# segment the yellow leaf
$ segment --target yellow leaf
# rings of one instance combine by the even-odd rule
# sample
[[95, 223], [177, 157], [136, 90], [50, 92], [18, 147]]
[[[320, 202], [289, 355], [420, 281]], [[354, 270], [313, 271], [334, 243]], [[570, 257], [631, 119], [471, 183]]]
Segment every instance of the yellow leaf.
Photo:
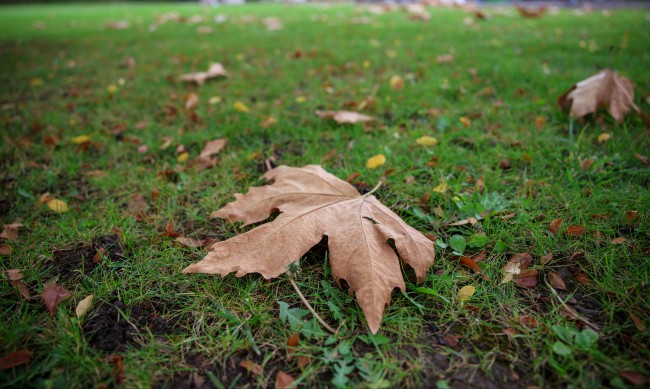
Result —
[[459, 119], [462, 124], [467, 128], [468, 127], [470, 127], [471, 123], [470, 119], [468, 117], [464, 116]]
[[51, 199], [47, 201], [46, 200], [46, 204], [49, 209], [57, 213], [64, 213], [68, 211], [69, 209], [67, 203], [61, 200], [55, 199]]
[[73, 137], [71, 140], [72, 143], [77, 144], [81, 144], [89, 142], [91, 138], [87, 135], [79, 135], [81, 136]]
[[30, 80], [30, 85], [33, 86], [38, 86], [43, 85], [44, 81], [40, 78], [34, 78]]
[[77, 317], [80, 318], [88, 311], [92, 304], [93, 299], [94, 297], [93, 295], [89, 295], [79, 302], [76, 308], [75, 312]]
[[371, 64], [371, 62], [367, 60], [363, 62], [363, 67], [367, 69], [370, 68]]
[[597, 139], [599, 143], [603, 143], [609, 141], [612, 137], [611, 133], [601, 133], [598, 137]]
[[416, 142], [417, 143], [424, 146], [434, 146], [438, 144], [438, 140], [436, 138], [425, 135], [417, 139]]
[[209, 98], [208, 102], [210, 105], [214, 105], [219, 104], [222, 100], [221, 96], [214, 96]]
[[386, 157], [382, 154], [378, 154], [368, 159], [366, 163], [366, 167], [372, 169], [374, 169], [385, 164], [386, 160]]
[[297, 104], [298, 103], [304, 103], [306, 100], [307, 99], [303, 96], [297, 96], [295, 100]]
[[110, 84], [107, 88], [107, 91], [110, 93], [114, 93], [118, 91], [118, 86], [114, 84]]
[[475, 287], [470, 285], [467, 285], [463, 287], [458, 291], [458, 296], [461, 301], [465, 301], [472, 297], [475, 292], [476, 288]]
[[398, 75], [394, 75], [390, 80], [390, 83], [391, 89], [396, 90], [401, 90], [404, 86], [404, 82], [402, 78]]
[[434, 188], [433, 191], [437, 193], [444, 193], [448, 190], [448, 186], [446, 181], [443, 181], [443, 182]]
[[179, 154], [177, 158], [178, 162], [182, 163], [188, 160], [189, 156], [189, 153], [187, 152], [183, 152]]
[[250, 112], [250, 109], [242, 102], [240, 101], [236, 101], [233, 106], [235, 110], [239, 111], [240, 112]]

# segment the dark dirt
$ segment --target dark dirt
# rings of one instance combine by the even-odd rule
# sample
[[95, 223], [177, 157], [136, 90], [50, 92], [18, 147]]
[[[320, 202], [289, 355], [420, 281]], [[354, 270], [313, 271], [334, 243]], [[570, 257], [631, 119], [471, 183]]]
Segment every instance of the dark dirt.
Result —
[[88, 275], [98, 266], [104, 261], [108, 260], [113, 262], [122, 261], [126, 258], [118, 237], [114, 235], [108, 235], [95, 238], [89, 243], [85, 242], [78, 243], [72, 246], [53, 251], [53, 259], [52, 266], [59, 275], [68, 280], [77, 279], [81, 273]]
[[[162, 335], [174, 333], [174, 325], [172, 321], [160, 316], [150, 309], [140, 306], [127, 307], [120, 300], [113, 304], [104, 304], [99, 307], [83, 327], [83, 333], [89, 345], [97, 349], [111, 352], [124, 350], [125, 346], [134, 342], [140, 334], [148, 331], [155, 335]], [[129, 318], [128, 322], [125, 317], [125, 313]]]
[[502, 389], [517, 388], [523, 388], [530, 384], [524, 379], [524, 373], [515, 367], [510, 365], [508, 361], [497, 358], [491, 362], [487, 371], [481, 368], [482, 363], [473, 351], [475, 347], [481, 349], [490, 349], [489, 345], [474, 344], [468, 340], [460, 339], [457, 346], [452, 347], [457, 353], [451, 354], [442, 347], [451, 347], [447, 342], [445, 336], [446, 332], [431, 324], [426, 331], [427, 335], [423, 342], [431, 345], [431, 351], [423, 355], [425, 367], [423, 384], [428, 387], [436, 387], [437, 380], [446, 380], [450, 387], [457, 389], [472, 388]]
[[[169, 388], [182, 389], [211, 389], [216, 387], [209, 378], [210, 374], [227, 387], [246, 388], [254, 388], [259, 387], [257, 376], [240, 365], [241, 362], [250, 361], [261, 366], [263, 362], [262, 356], [244, 354], [231, 357], [225, 364], [213, 365], [208, 358], [200, 354], [191, 354], [185, 362], [193, 370], [174, 374], [159, 381], [151, 387], [155, 389]], [[272, 359], [265, 366], [263, 370], [265, 378], [263, 387], [274, 387], [276, 371], [273, 366], [280, 366], [281, 361]]]

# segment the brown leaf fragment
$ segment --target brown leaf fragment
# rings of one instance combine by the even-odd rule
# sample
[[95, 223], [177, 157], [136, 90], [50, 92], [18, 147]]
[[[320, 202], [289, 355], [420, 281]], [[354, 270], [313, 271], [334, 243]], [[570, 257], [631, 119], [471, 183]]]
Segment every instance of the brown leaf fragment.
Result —
[[[248, 225], [266, 220], [275, 209], [281, 213], [272, 221], [223, 242], [217, 242], [203, 260], [184, 269], [183, 273], [206, 273], [224, 276], [234, 271], [239, 277], [249, 273], [259, 273], [266, 279], [275, 278], [284, 273], [292, 262], [300, 258], [327, 235], [333, 277], [340, 286], [340, 279], [345, 280], [365, 314], [371, 333], [377, 333], [385, 308], [389, 303], [392, 290], [396, 288], [405, 289], [399, 259], [414, 270], [419, 282], [423, 281], [434, 259], [434, 244], [421, 233], [408, 225], [371, 195], [362, 195], [351, 185], [314, 164], [301, 168], [281, 166], [267, 172], [264, 177], [273, 184], [250, 189], [246, 195], [236, 194], [235, 200], [216, 212], [214, 216]], [[393, 239], [399, 258], [388, 242]]]
[[548, 229], [552, 234], [557, 235], [557, 234], [559, 231], [560, 226], [563, 220], [564, 219], [559, 218], [557, 219], [552, 220]]
[[441, 54], [443, 55], [438, 55], [436, 58], [436, 62], [439, 64], [445, 64], [454, 62], [455, 56], [452, 54]]
[[538, 281], [538, 271], [529, 269], [522, 271], [517, 275], [516, 275], [513, 282], [519, 286], [529, 288], [533, 288], [537, 285]]
[[291, 387], [295, 387], [295, 385], [291, 385], [296, 381], [293, 377], [286, 373], [282, 371], [279, 371], [276, 377], [275, 386], [276, 389], [286, 389]]
[[473, 259], [469, 257], [463, 256], [462, 256], [458, 258], [460, 263], [474, 271], [475, 273], [480, 274], [483, 279], [487, 281], [491, 280], [488, 276], [483, 273], [480, 267], [477, 262]]
[[543, 16], [546, 12], [548, 7], [542, 6], [535, 8], [523, 7], [517, 4], [516, 8], [520, 15], [524, 18], [539, 18]]
[[27, 363], [33, 358], [33, 353], [27, 350], [18, 350], [10, 353], [1, 358], [0, 359], [0, 369], [7, 369], [22, 365]]
[[445, 334], [444, 337], [445, 342], [448, 346], [453, 348], [458, 346], [459, 342], [458, 337], [452, 334]]
[[333, 120], [339, 124], [353, 124], [373, 121], [375, 119], [373, 117], [356, 112], [350, 111], [316, 111], [316, 115], [320, 117], [320, 118]]
[[18, 281], [22, 279], [24, 277], [19, 269], [8, 269], [6, 272], [11, 282], [12, 281]]
[[555, 288], [561, 290], [566, 290], [566, 284], [564, 280], [558, 273], [554, 272], [549, 272], [548, 277], [550, 284]]
[[617, 372], [619, 376], [623, 378], [628, 382], [633, 385], [638, 386], [646, 384], [648, 380], [645, 376], [637, 372], [629, 370], [618, 370]]
[[0, 233], [0, 238], [5, 239], [11, 241], [16, 241], [18, 238], [18, 234], [19, 228], [23, 227], [24, 225], [20, 223], [16, 222], [13, 223], [4, 225], [2, 233]]
[[114, 379], [117, 384], [121, 384], [125, 381], [126, 376], [123, 364], [122, 357], [116, 354], [111, 356], [110, 357], [110, 362], [114, 365], [112, 375]]
[[534, 316], [524, 315], [519, 317], [519, 322], [523, 325], [530, 328], [537, 328], [539, 324], [538, 323], [538, 322]]
[[297, 359], [297, 367], [301, 369], [302, 370], [306, 367], [311, 363], [311, 360], [309, 356], [304, 355], [300, 355]]
[[262, 367], [258, 364], [257, 364], [250, 360], [245, 360], [240, 362], [240, 367], [244, 368], [250, 374], [254, 374], [252, 375], [258, 376], [262, 374]]
[[586, 232], [586, 228], [584, 226], [580, 225], [574, 225], [568, 227], [566, 233], [567, 235], [576, 237], [582, 235]]
[[290, 362], [293, 358], [293, 354], [294, 354], [299, 342], [299, 335], [298, 333], [294, 333], [291, 337], [288, 338], [287, 343], [287, 361], [289, 361]]
[[22, 296], [26, 300], [30, 299], [30, 293], [28, 288], [26, 284], [22, 281], [18, 280], [19, 281], [10, 281], [10, 282], [19, 292]]
[[204, 242], [201, 240], [191, 238], [181, 237], [177, 237], [174, 242], [177, 242], [188, 247], [199, 248], [204, 246]]
[[553, 255], [554, 254], [550, 253], [549, 254], [542, 256], [540, 262], [543, 264], [541, 265], [545, 265], [550, 262], [553, 258]]
[[200, 86], [204, 84], [207, 80], [214, 78], [221, 77], [228, 77], [228, 74], [225, 69], [221, 63], [215, 63], [210, 66], [208, 70], [204, 72], [197, 72], [185, 74], [180, 76], [180, 79], [187, 82], [194, 82]]
[[7, 244], [3, 244], [1, 245], [0, 246], [0, 256], [8, 256], [13, 252], [12, 247]]
[[639, 220], [640, 216], [638, 212], [639, 211], [633, 210], [635, 211], [627, 211], [626, 214], [626, 218], [628, 222], [635, 222]]
[[612, 239], [611, 243], [614, 244], [621, 244], [627, 241], [628, 240], [624, 237], [620, 237]]
[[95, 254], [93, 258], [93, 263], [99, 263], [104, 256], [106, 255], [106, 249], [105, 251], [104, 247], [100, 246]]
[[591, 284], [591, 280], [582, 272], [580, 272], [575, 275], [576, 282], [577, 281], [583, 285], [589, 285]]
[[638, 331], [642, 333], [646, 332], [647, 328], [644, 322], [636, 315], [630, 312], [628, 312], [629, 315]]
[[571, 117], [582, 117], [588, 114], [594, 113], [600, 108], [606, 108], [618, 123], [622, 120], [632, 108], [638, 110], [634, 103], [634, 87], [632, 82], [626, 78], [609, 69], [606, 69], [601, 72], [586, 79], [576, 84], [570, 89], [558, 98], [558, 104], [567, 111], [570, 106]]
[[202, 158], [208, 158], [214, 155], [219, 153], [225, 147], [227, 143], [227, 139], [221, 138], [222, 139], [217, 139], [206, 143], [199, 157]]
[[70, 292], [62, 287], [55, 284], [48, 284], [45, 289], [41, 296], [43, 299], [48, 309], [50, 316], [53, 315], [59, 303], [65, 300], [70, 297]]

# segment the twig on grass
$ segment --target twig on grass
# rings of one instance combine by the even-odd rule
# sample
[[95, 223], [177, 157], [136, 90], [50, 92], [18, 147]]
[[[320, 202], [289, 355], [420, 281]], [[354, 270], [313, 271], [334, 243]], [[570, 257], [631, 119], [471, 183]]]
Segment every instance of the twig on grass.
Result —
[[303, 303], [310, 312], [318, 321], [322, 325], [330, 332], [333, 334], [337, 334], [338, 331], [329, 326], [315, 311], [308, 301], [306, 299], [295, 282], [293, 275], [289, 275], [288, 278], [295, 291], [296, 291], [300, 298]]

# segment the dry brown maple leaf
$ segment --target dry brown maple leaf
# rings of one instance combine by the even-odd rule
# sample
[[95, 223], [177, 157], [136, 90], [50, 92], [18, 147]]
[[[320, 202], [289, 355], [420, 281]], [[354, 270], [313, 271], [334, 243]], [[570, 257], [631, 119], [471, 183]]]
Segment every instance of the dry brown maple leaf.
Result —
[[221, 63], [213, 63], [207, 71], [203, 72], [198, 72], [186, 74], [180, 76], [181, 80], [185, 81], [194, 82], [199, 86], [205, 83], [205, 81], [212, 78], [221, 77], [225, 77], [228, 75], [225, 69]]
[[633, 84], [629, 79], [619, 75], [616, 72], [606, 69], [578, 83], [558, 98], [558, 103], [563, 109], [568, 110], [570, 106], [570, 114], [575, 117], [582, 117], [588, 114], [594, 113], [600, 108], [607, 108], [616, 121], [620, 122], [627, 113], [633, 108], [637, 111], [639, 110], [634, 103], [634, 88]]
[[357, 112], [349, 111], [316, 111], [316, 115], [321, 118], [333, 120], [340, 124], [353, 124], [362, 122], [366, 122], [374, 120], [374, 118]]
[[[364, 313], [370, 329], [375, 334], [380, 326], [384, 309], [390, 301], [391, 292], [395, 288], [405, 289], [399, 260], [413, 268], [420, 283], [434, 260], [434, 244], [418, 231], [408, 225], [372, 195], [362, 195], [350, 184], [327, 172], [320, 166], [311, 165], [301, 168], [279, 166], [263, 176], [274, 184], [250, 189], [246, 195], [235, 194], [236, 200], [210, 215], [249, 225], [266, 220], [275, 209], [281, 212], [276, 219], [226, 241], [214, 243], [210, 252], [203, 260], [184, 269], [183, 273], [206, 273], [224, 276], [234, 271], [238, 277], [251, 273], [260, 273], [266, 279], [274, 278], [287, 271], [290, 264], [298, 260], [324, 237], [328, 237], [332, 274], [338, 284], [344, 278]], [[388, 242], [393, 240], [399, 257]]]

